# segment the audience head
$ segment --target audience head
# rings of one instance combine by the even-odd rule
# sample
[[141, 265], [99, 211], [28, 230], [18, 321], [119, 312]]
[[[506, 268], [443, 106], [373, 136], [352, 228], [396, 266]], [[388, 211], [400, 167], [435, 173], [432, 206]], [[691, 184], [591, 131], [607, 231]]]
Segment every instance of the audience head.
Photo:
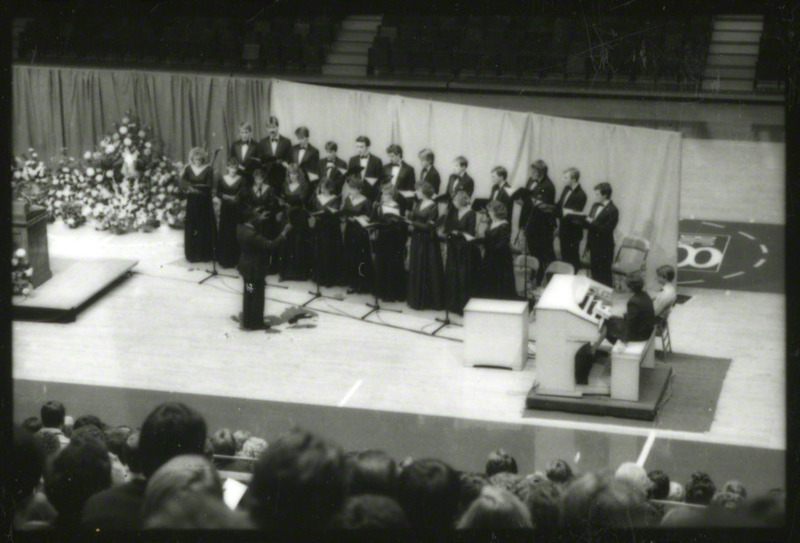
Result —
[[331, 158], [335, 158], [338, 150], [338, 145], [336, 142], [332, 141], [328, 141], [325, 145], [325, 149], [328, 153], [328, 157]]
[[460, 487], [458, 474], [448, 465], [440, 460], [432, 459], [415, 460], [401, 472], [398, 481], [398, 501], [404, 509], [413, 528], [418, 529], [447, 529], [452, 527], [458, 506]]
[[233, 456], [236, 454], [236, 442], [233, 435], [229, 429], [225, 428], [217, 431], [212, 438], [212, 442], [214, 453], [218, 455]]
[[495, 487], [491, 485], [487, 485], [482, 488], [480, 495], [472, 503], [456, 524], [457, 529], [497, 530], [508, 529], [529, 528], [533, 527], [529, 512], [519, 499], [507, 490]]
[[131, 474], [138, 475], [142, 474], [142, 467], [139, 446], [140, 432], [137, 430], [130, 434], [123, 445], [120, 457], [120, 459], [128, 468]]
[[647, 509], [643, 494], [625, 481], [614, 478], [605, 477], [595, 473], [587, 473], [577, 478], [567, 487], [561, 501], [562, 505], [560, 523], [572, 539], [593, 540], [612, 528], [632, 528], [644, 526], [647, 520]]
[[580, 172], [577, 168], [571, 167], [565, 170], [562, 177], [563, 181], [573, 187], [578, 184], [580, 177]]
[[744, 504], [744, 499], [740, 494], [724, 491], [719, 491], [714, 494], [709, 504], [709, 507], [721, 509], [737, 509]]
[[56, 434], [48, 432], [38, 432], [35, 436], [39, 441], [46, 458], [50, 458], [61, 450], [61, 442]]
[[503, 449], [498, 449], [489, 454], [485, 467], [486, 475], [490, 477], [496, 474], [496, 473], [507, 472], [514, 474], [518, 472], [516, 460]]
[[529, 476], [519, 480], [510, 490], [527, 508], [530, 514], [534, 528], [549, 530], [557, 530], [559, 519], [559, 502], [561, 494], [557, 486], [547, 479]]
[[435, 191], [433, 187], [430, 183], [426, 182], [418, 182], [416, 185], [416, 192], [423, 197], [429, 199], [435, 195]]
[[685, 486], [686, 497], [685, 498], [686, 503], [701, 505], [708, 505], [716, 492], [716, 488], [713, 482], [707, 473], [698, 471], [692, 474], [689, 481]]
[[548, 173], [548, 165], [542, 160], [540, 159], [535, 161], [531, 164], [530, 169], [531, 177], [535, 179], [539, 179], [546, 178]]
[[663, 265], [657, 268], [656, 273], [659, 283], [672, 283], [675, 278], [675, 271], [673, 267], [669, 265]]
[[548, 465], [546, 469], [546, 475], [549, 480], [557, 484], [568, 484], [573, 478], [574, 474], [569, 464], [564, 460], [559, 459], [551, 462]]
[[41, 421], [44, 428], [61, 428], [64, 423], [65, 415], [65, 407], [61, 402], [55, 401], [48, 401], [41, 407], [40, 414]]
[[392, 144], [387, 147], [386, 151], [391, 163], [395, 164], [399, 164], [402, 160], [403, 155], [403, 151], [401, 146], [396, 144]]
[[208, 159], [208, 155], [205, 149], [200, 147], [195, 147], [190, 150], [189, 155], [189, 161], [192, 165], [196, 166], [200, 166], [206, 163]]
[[464, 472], [458, 472], [459, 482], [458, 514], [461, 515], [480, 494], [483, 487], [489, 484], [489, 479], [484, 473]]
[[306, 143], [307, 145], [310, 136], [310, 132], [308, 128], [304, 126], [299, 126], [295, 131], [295, 135], [300, 143], [302, 144]]
[[626, 284], [630, 290], [634, 293], [640, 293], [643, 291], [645, 283], [643, 276], [640, 274], [634, 274], [629, 276], [626, 280]]
[[428, 167], [433, 166], [435, 159], [435, 154], [431, 149], [425, 148], [419, 152], [418, 157], [424, 167]]
[[670, 481], [669, 493], [666, 500], [680, 502], [684, 501], [686, 495], [684, 486], [676, 481]]
[[505, 167], [501, 166], [495, 166], [491, 171], [492, 181], [495, 185], [500, 183], [506, 181], [508, 177], [508, 173]]
[[651, 485], [650, 480], [644, 468], [633, 462], [625, 462], [618, 467], [614, 476], [616, 479], [625, 481], [635, 488], [642, 492], [643, 496], [647, 497]]
[[251, 436], [243, 443], [241, 452], [240, 453], [242, 457], [254, 459], [259, 458], [268, 447], [267, 441], [259, 437]]
[[33, 434], [22, 427], [15, 425], [13, 431], [13, 446], [10, 461], [7, 465], [9, 469], [8, 485], [9, 497], [15, 506], [20, 504], [32, 494], [38, 483], [43, 473], [45, 461], [45, 453], [40, 442]]
[[259, 459], [255, 465], [250, 487], [252, 501], [250, 511], [252, 520], [261, 527], [279, 526], [289, 529], [305, 529], [326, 525], [343, 503], [345, 496], [345, 469], [343, 453], [340, 449], [317, 436], [301, 429], [293, 429], [279, 437]]
[[142, 503], [142, 518], [146, 520], [151, 515], [162, 508], [167, 501], [177, 501], [188, 493], [203, 493], [222, 501], [222, 484], [218, 473], [211, 462], [206, 457], [198, 455], [179, 455], [170, 459], [155, 471], [150, 477], [147, 484]]
[[454, 159], [453, 167], [454, 165], [454, 170], [453, 170], [456, 175], [460, 175], [461, 173], [465, 172], [468, 166], [468, 160], [463, 156], [459, 156]]
[[94, 439], [74, 435], [69, 444], [49, 463], [45, 478], [45, 492], [49, 501], [58, 513], [57, 524], [61, 527], [74, 527], [78, 525], [84, 504], [93, 495], [111, 486], [111, 461], [107, 450], [103, 443]]
[[232, 511], [221, 499], [204, 492], [194, 492], [182, 491], [176, 494], [176, 499], [167, 500], [161, 503], [159, 507], [149, 514], [143, 521], [143, 528], [148, 529], [177, 530], [247, 530], [253, 527], [245, 515]]
[[242, 448], [245, 441], [251, 437], [252, 437], [252, 433], [248, 431], [244, 430], [237, 430], [233, 432], [233, 437], [235, 441], [236, 445], [236, 451], [239, 452]]
[[253, 130], [251, 122], [244, 121], [239, 124], [239, 134], [241, 139], [246, 142], [251, 139]]
[[77, 430], [83, 427], [88, 425], [92, 425], [101, 430], [105, 430], [107, 425], [98, 417], [94, 415], [89, 414], [78, 417], [75, 421], [73, 425], [73, 431]]
[[206, 438], [206, 423], [202, 416], [191, 408], [181, 403], [175, 402], [168, 402], [160, 405], [151, 412], [145, 420], [141, 428], [139, 446], [143, 474], [147, 477], [151, 475], [162, 465], [175, 456], [186, 454], [203, 454]]
[[109, 439], [106, 433], [94, 424], [84, 424], [73, 431], [71, 439], [78, 437], [95, 439], [100, 442], [108, 449]]
[[747, 492], [743, 484], [736, 480], [729, 480], [724, 484], [720, 490], [722, 492], [728, 492], [740, 495], [743, 499], [747, 499]]
[[270, 138], [277, 138], [279, 131], [279, 120], [274, 116], [270, 116], [266, 123], [267, 133]]
[[508, 215], [508, 211], [505, 205], [495, 199], [487, 204], [487, 210], [490, 216], [493, 220], [498, 221], [506, 220]]
[[340, 512], [334, 517], [329, 526], [334, 529], [353, 530], [408, 530], [410, 526], [405, 513], [396, 500], [386, 495], [366, 494], [349, 496]]
[[670, 492], [670, 479], [662, 470], [654, 470], [646, 474], [651, 482], [650, 492], [649, 497], [653, 499], [663, 500], [667, 500]]
[[369, 149], [371, 144], [370, 139], [366, 136], [360, 136], [356, 138], [356, 148], [357, 152], [360, 156], [365, 157], [369, 154]]
[[352, 496], [363, 494], [385, 495], [395, 497], [398, 472], [395, 461], [383, 451], [369, 450], [359, 453], [348, 461], [348, 494]]
[[613, 191], [610, 184], [606, 182], [603, 182], [595, 185], [594, 189], [597, 199], [601, 201], [610, 200]]
[[32, 416], [34, 417], [29, 417], [25, 419], [22, 423], [22, 428], [33, 434], [39, 431], [43, 426], [41, 421], [38, 417]]

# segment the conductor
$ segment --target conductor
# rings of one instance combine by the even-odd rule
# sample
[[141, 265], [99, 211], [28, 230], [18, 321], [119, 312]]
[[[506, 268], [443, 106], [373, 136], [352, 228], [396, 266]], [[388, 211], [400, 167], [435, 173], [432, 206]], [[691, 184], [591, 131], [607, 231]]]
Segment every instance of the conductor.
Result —
[[241, 213], [240, 223], [237, 227], [237, 237], [240, 247], [240, 255], [238, 269], [243, 279], [243, 310], [239, 316], [232, 316], [233, 320], [239, 322], [242, 330], [256, 330], [268, 328], [264, 321], [265, 277], [267, 273], [267, 266], [266, 253], [283, 241], [291, 228], [291, 224], [287, 224], [282, 231], [275, 239], [271, 240], [258, 233], [257, 224], [264, 217], [250, 208], [244, 208]]

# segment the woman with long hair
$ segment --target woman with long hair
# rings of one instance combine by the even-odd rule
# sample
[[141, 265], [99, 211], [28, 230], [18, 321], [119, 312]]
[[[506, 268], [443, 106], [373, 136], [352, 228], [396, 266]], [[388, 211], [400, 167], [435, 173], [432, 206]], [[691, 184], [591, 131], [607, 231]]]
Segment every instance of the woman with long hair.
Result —
[[219, 225], [217, 239], [217, 260], [220, 266], [227, 268], [233, 267], [238, 263], [239, 255], [239, 248], [236, 236], [236, 228], [238, 223], [241, 197], [243, 192], [244, 178], [239, 169], [239, 162], [235, 157], [228, 160], [226, 174], [219, 176], [216, 183], [215, 194], [220, 200], [220, 206]]
[[444, 273], [442, 256], [436, 232], [436, 224], [438, 217], [438, 205], [431, 199], [435, 194], [433, 186], [427, 182], [421, 182], [417, 184], [416, 193], [418, 200], [407, 216], [411, 223], [411, 237], [409, 261], [408, 287], [407, 300], [409, 307], [416, 309], [429, 309], [440, 310], [444, 308]]
[[186, 216], [184, 230], [184, 245], [186, 259], [190, 262], [210, 261], [213, 257], [214, 231], [214, 214], [212, 200], [212, 192], [214, 180], [213, 170], [208, 163], [208, 154], [203, 148], [195, 147], [189, 152], [189, 164], [184, 168], [178, 184], [187, 196]]
[[291, 224], [292, 228], [281, 248], [280, 276], [281, 280], [308, 280], [311, 275], [311, 234], [309, 226], [309, 214], [305, 206], [310, 189], [309, 183], [303, 170], [295, 164], [291, 164], [287, 171], [287, 177], [284, 183], [283, 197], [285, 201], [283, 217], [283, 224]]

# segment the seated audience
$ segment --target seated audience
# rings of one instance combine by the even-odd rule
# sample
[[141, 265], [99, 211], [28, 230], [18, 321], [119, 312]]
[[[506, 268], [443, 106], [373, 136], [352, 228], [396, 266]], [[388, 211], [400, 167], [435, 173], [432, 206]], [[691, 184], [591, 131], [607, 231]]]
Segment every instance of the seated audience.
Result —
[[120, 460], [125, 464], [128, 469], [129, 475], [129, 481], [136, 479], [144, 479], [139, 449], [140, 432], [138, 430], [132, 432], [123, 445], [121, 451]]
[[516, 460], [503, 449], [499, 449], [489, 454], [486, 464], [486, 475], [490, 477], [497, 473], [506, 472], [516, 474], [517, 472], [517, 467]]
[[82, 427], [88, 425], [92, 425], [96, 427], [101, 430], [105, 430], [107, 426], [100, 418], [94, 415], [89, 414], [78, 417], [75, 421], [73, 427], [73, 431], [77, 430]]
[[340, 512], [334, 517], [329, 526], [333, 529], [350, 530], [397, 530], [404, 531], [409, 530], [410, 525], [403, 509], [393, 498], [385, 495], [361, 494], [349, 496]]
[[13, 445], [11, 457], [8, 466], [7, 493], [13, 517], [13, 529], [18, 530], [49, 529], [57, 514], [44, 495], [39, 489], [40, 480], [44, 471], [45, 461], [45, 454], [40, 442], [27, 430], [20, 426], [15, 426], [13, 433]]
[[731, 509], [737, 509], [743, 505], [745, 500], [740, 494], [724, 491], [717, 491], [708, 506], [712, 508]]
[[121, 425], [122, 426], [112, 427], [106, 430], [106, 444], [110, 452], [121, 458], [124, 444], [133, 431], [129, 426]]
[[483, 487], [480, 494], [458, 521], [455, 528], [460, 529], [495, 530], [526, 528], [532, 528], [532, 523], [529, 512], [521, 501], [509, 491], [489, 485]]
[[47, 432], [43, 433], [39, 431], [35, 436], [41, 445], [45, 454], [46, 458], [50, 458], [57, 454], [61, 450], [62, 446], [58, 434]]
[[398, 500], [405, 511], [413, 529], [420, 531], [430, 530], [434, 531], [452, 529], [458, 505], [460, 489], [458, 474], [447, 464], [437, 459], [423, 459], [414, 461], [401, 472], [398, 481]]
[[666, 500], [680, 502], [684, 501], [686, 494], [683, 485], [675, 481], [670, 481], [670, 486], [669, 493]]
[[335, 513], [339, 510], [345, 498], [345, 464], [342, 450], [315, 435], [300, 429], [295, 429], [281, 435], [256, 462], [250, 486], [250, 516], [256, 525], [264, 529], [313, 530], [326, 526]]
[[647, 526], [647, 509], [643, 494], [626, 482], [613, 478], [605, 477], [595, 473], [585, 473], [571, 483], [562, 496], [560, 524], [566, 537], [572, 540], [591, 541], [597, 540], [610, 529], [628, 529]]
[[139, 514], [147, 478], [170, 459], [181, 454], [202, 454], [206, 436], [206, 425], [203, 416], [182, 403], [168, 402], [157, 406], [144, 421], [139, 436], [138, 456], [141, 463], [142, 473], [145, 479], [135, 478], [120, 486], [109, 489], [94, 496], [87, 502], [83, 514], [82, 526], [90, 531], [101, 530], [139, 529], [141, 525]]
[[668, 500], [669, 496], [671, 483], [669, 478], [662, 470], [652, 470], [647, 475], [651, 482], [649, 498], [660, 500]]
[[676, 302], [677, 296], [676, 288], [674, 284], [675, 276], [675, 272], [673, 267], [668, 265], [658, 267], [656, 271], [657, 282], [661, 285], [661, 289], [653, 296], [654, 316], [660, 316]]
[[708, 505], [711, 501], [716, 491], [716, 487], [707, 473], [698, 471], [692, 474], [690, 480], [685, 486], [686, 495], [685, 500], [686, 503], [701, 505]]
[[511, 491], [512, 488], [521, 481], [524, 477], [515, 473], [501, 472], [490, 477], [489, 481], [491, 485]]
[[236, 453], [240, 452], [245, 441], [251, 437], [252, 437], [252, 433], [248, 431], [244, 430], [237, 430], [233, 432], [233, 436], [236, 443]]
[[475, 499], [479, 496], [483, 487], [489, 484], [489, 479], [485, 474], [469, 472], [459, 472], [459, 488], [458, 515], [461, 516]]
[[71, 438], [72, 431], [74, 426], [74, 418], [67, 414], [64, 418], [64, 422], [62, 428], [64, 435]]
[[651, 484], [646, 471], [640, 466], [633, 462], [625, 462], [619, 466], [614, 475], [616, 479], [625, 481], [642, 492], [645, 497], [648, 495]]
[[747, 492], [743, 484], [736, 480], [730, 480], [725, 483], [722, 487], [720, 491], [725, 492], [729, 492], [740, 495], [743, 499], [747, 499]]
[[542, 475], [541, 477], [528, 476], [516, 483], [511, 490], [527, 508], [530, 514], [532, 522], [534, 528], [551, 533], [558, 528], [559, 516], [559, 504], [561, 493], [555, 484]]
[[[225, 428], [217, 431], [211, 438], [214, 455], [229, 456], [233, 456], [237, 453], [236, 446], [236, 442], [232, 433], [229, 429]], [[225, 469], [234, 461], [231, 459], [221, 459], [215, 458], [214, 461], [215, 466], [219, 469]]]
[[559, 459], [551, 462], [546, 469], [546, 477], [558, 486], [562, 488], [571, 482], [572, 482], [574, 476], [571, 467], [566, 461]]
[[83, 508], [89, 498], [111, 486], [111, 464], [106, 447], [102, 442], [90, 437], [73, 436], [69, 444], [63, 448], [48, 466], [45, 478], [45, 492], [48, 499], [58, 513], [54, 526], [59, 530], [73, 531], [79, 527]]
[[40, 416], [42, 424], [42, 428], [37, 432], [42, 433], [51, 433], [57, 436], [61, 447], [65, 447], [69, 442], [69, 438], [64, 433], [62, 429], [65, 421], [65, 409], [62, 403], [55, 401], [48, 401], [41, 407]]
[[42, 424], [41, 420], [37, 417], [33, 416], [34, 417], [29, 417], [23, 421], [22, 426], [23, 428], [33, 434], [37, 432], [42, 428]]
[[[99, 428], [93, 424], [85, 424], [73, 431], [72, 439], [79, 437], [95, 439], [103, 444], [108, 451], [109, 441], [108, 435]], [[108, 454], [111, 465], [112, 473], [112, 486], [118, 486], [124, 483], [128, 480], [128, 471], [117, 455], [113, 453], [109, 450]]]
[[397, 469], [395, 461], [384, 452], [375, 450], [368, 450], [359, 453], [347, 462], [348, 466], [348, 495], [353, 496], [364, 494], [379, 495], [392, 497], [396, 496]]

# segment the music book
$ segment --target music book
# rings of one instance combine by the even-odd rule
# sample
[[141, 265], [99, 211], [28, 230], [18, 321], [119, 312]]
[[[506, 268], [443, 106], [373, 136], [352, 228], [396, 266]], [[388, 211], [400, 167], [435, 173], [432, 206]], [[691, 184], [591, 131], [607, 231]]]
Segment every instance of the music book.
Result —
[[401, 195], [405, 198], [409, 199], [413, 199], [416, 198], [416, 193], [413, 191], [398, 191], [400, 195]]
[[443, 194], [435, 196], [433, 200], [438, 203], [446, 202], [450, 201], [451, 198], [449, 194], [445, 193], [443, 193]]
[[223, 484], [223, 501], [231, 510], [235, 510], [248, 487], [244, 484], [232, 478], [226, 478]]
[[475, 240], [476, 238], [477, 237], [473, 236], [466, 232], [461, 232], [461, 233], [466, 240], [469, 241]]
[[378, 179], [377, 177], [365, 177], [364, 179], [372, 186], [374, 186]]
[[581, 216], [585, 217], [589, 214], [583, 211], [579, 211], [567, 208], [564, 208], [562, 213], [564, 216], [568, 215]]
[[343, 175], [346, 174], [347, 170], [347, 168], [337, 168]]
[[319, 179], [319, 175], [313, 172], [308, 172], [308, 177], [310, 181], [316, 181]]
[[391, 206], [386, 205], [382, 205], [381, 207], [383, 215], [391, 215], [400, 216], [400, 212], [398, 208]]
[[354, 220], [363, 227], [366, 228], [372, 225], [374, 225], [364, 216], [357, 216], [353, 218], [355, 219]]

